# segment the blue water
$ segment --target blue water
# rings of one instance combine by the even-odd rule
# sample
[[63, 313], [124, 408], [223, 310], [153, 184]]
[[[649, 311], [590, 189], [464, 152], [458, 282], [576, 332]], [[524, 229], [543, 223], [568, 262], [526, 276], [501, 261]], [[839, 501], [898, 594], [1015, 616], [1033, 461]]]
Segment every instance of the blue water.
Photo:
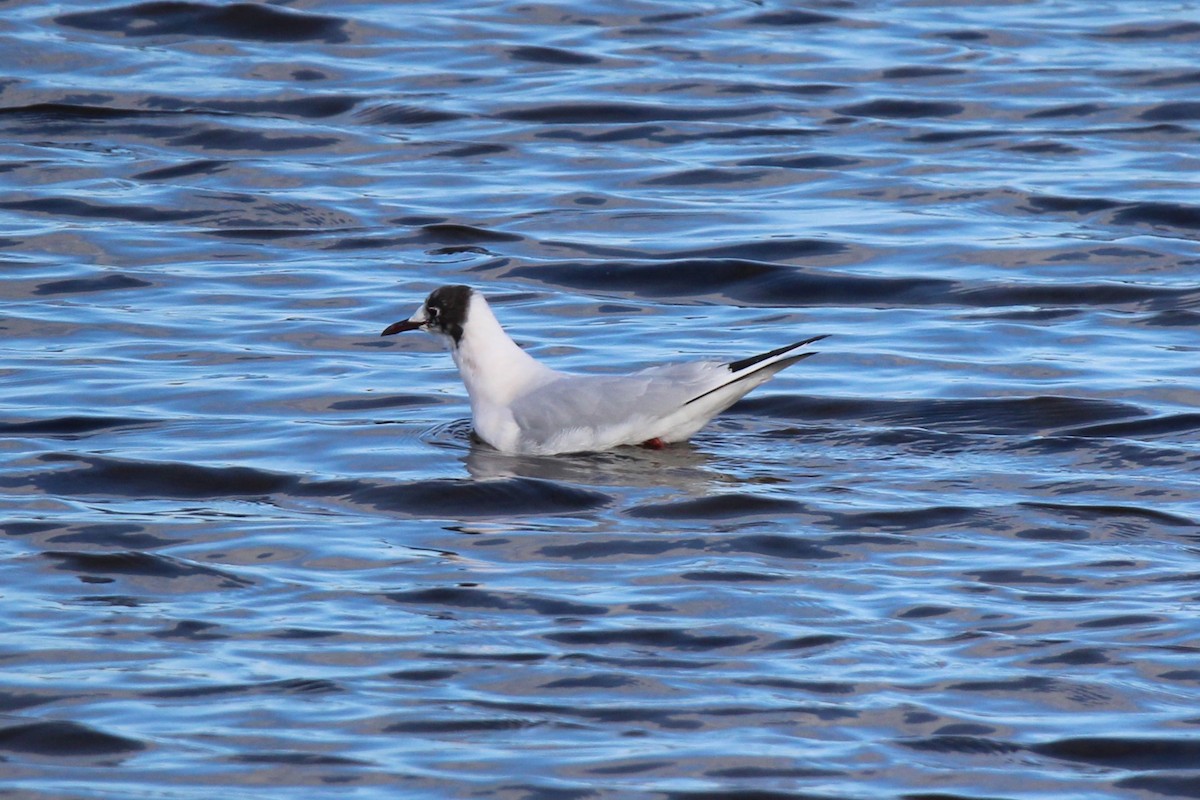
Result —
[[[750, 3], [316, 3], [120, 5], [9, 3], [0, 17], [0, 291], [0, 609], [0, 795], [24, 798], [940, 798], [1200, 797], [1200, 212], [1196, 177], [1200, 168], [1200, 5], [1192, 2]], [[560, 369], [607, 370], [700, 356], [738, 358], [824, 332], [821, 352], [750, 395], [685, 445], [553, 458], [506, 457], [471, 440], [468, 403], [448, 356], [427, 336], [378, 337], [444, 282], [476, 286], [523, 347]]]

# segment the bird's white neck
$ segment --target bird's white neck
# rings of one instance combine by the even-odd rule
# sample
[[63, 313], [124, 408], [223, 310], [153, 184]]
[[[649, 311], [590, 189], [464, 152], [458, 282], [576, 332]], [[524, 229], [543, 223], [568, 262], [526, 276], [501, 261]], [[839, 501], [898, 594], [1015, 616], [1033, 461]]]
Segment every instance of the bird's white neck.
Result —
[[503, 329], [482, 296], [474, 295], [471, 299], [468, 315], [468, 322], [458, 343], [451, 346], [451, 352], [474, 407], [480, 404], [506, 404], [516, 397], [554, 378], [557, 373], [537, 361], [518, 346]]

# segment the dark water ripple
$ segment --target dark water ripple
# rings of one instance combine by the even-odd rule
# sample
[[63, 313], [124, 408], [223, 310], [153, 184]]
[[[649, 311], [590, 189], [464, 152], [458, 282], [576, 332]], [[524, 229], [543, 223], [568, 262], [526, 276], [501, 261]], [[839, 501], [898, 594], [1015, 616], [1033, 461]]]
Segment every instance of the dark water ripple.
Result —
[[[6, 793], [25, 798], [394, 797], [921, 798], [1198, 797], [1196, 590], [1200, 533], [1200, 259], [1195, 169], [1200, 18], [1190, 6], [1064, 2], [733, 4], [279, 4], [163, 1], [111, 5], [9, 3], [0, 36], [9, 58], [1, 83], [0, 543], [4, 544], [0, 758]], [[524, 347], [569, 369], [716, 353], [736, 357], [823, 332], [822, 353], [751, 395], [685, 446], [550, 458], [508, 458], [473, 442], [461, 387], [432, 341], [377, 336], [444, 281], [480, 285]]]
[[72, 722], [37, 722], [0, 728], [0, 750], [19, 753], [25, 753], [52, 758], [80, 758], [112, 756], [145, 750], [143, 743], [93, 729]]
[[316, 41], [332, 44], [344, 42], [348, 38], [343, 31], [346, 21], [337, 17], [306, 13], [248, 3], [235, 3], [223, 6], [180, 0], [166, 0], [108, 8], [103, 10], [65, 14], [53, 19], [57, 24], [89, 31], [96, 31], [127, 37], [147, 37], [180, 36], [272, 42], [293, 42]]

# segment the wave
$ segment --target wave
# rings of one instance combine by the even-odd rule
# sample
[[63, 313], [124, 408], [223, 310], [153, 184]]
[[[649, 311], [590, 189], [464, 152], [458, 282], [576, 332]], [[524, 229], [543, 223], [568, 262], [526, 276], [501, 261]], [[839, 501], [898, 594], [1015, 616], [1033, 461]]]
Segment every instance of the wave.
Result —
[[58, 25], [134, 38], [174, 36], [210, 37], [267, 42], [320, 42], [335, 44], [348, 41], [347, 21], [342, 18], [250, 3], [208, 4], [183, 0], [163, 0], [60, 15], [54, 19]]

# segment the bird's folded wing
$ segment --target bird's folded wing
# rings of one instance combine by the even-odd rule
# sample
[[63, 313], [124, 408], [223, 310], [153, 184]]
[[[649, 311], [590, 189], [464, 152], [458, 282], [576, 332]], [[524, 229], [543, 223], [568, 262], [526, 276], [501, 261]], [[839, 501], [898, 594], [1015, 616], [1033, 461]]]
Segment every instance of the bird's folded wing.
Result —
[[566, 375], [514, 401], [510, 407], [514, 418], [524, 435], [536, 440], [547, 440], [563, 430], [580, 428], [600, 431], [663, 418], [677, 411], [693, 396], [717, 386], [729, 377], [728, 369], [722, 362], [707, 361], [659, 366], [624, 376], [584, 375]]

